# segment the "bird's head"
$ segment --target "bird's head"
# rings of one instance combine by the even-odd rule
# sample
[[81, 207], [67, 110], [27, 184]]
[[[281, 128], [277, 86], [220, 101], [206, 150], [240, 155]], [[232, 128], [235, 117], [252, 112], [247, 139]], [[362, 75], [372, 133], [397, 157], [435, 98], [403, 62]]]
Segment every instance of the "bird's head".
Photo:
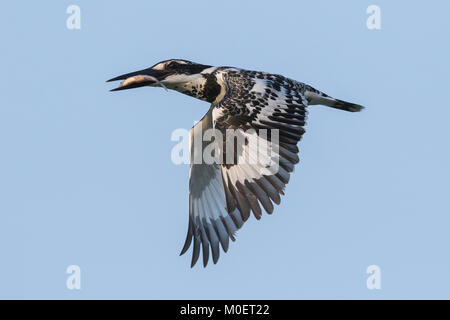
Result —
[[215, 99], [220, 92], [220, 87], [215, 76], [211, 75], [216, 68], [208, 65], [204, 65], [181, 59], [171, 59], [160, 62], [149, 68], [138, 71], [125, 74], [111, 79], [106, 82], [123, 80], [117, 88], [110, 90], [115, 91], [147, 86], [154, 87], [161, 87], [178, 91], [185, 94], [204, 100], [211, 102]]

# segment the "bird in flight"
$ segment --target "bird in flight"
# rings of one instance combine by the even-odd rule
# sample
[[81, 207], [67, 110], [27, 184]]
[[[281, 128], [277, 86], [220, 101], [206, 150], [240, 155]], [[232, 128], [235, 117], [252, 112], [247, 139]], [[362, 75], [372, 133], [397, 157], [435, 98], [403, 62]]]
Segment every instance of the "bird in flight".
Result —
[[[119, 86], [111, 91], [117, 91], [146, 86], [170, 89], [211, 103], [208, 113], [190, 130], [190, 151], [191, 155], [189, 189], [189, 216], [187, 236], [181, 255], [185, 253], [193, 243], [191, 267], [195, 265], [202, 250], [203, 266], [207, 265], [211, 251], [213, 263], [217, 263], [220, 253], [220, 246], [227, 253], [230, 238], [234, 242], [236, 232], [252, 214], [259, 220], [262, 215], [261, 205], [269, 215], [274, 211], [274, 204], [280, 204], [280, 195], [284, 195], [285, 186], [288, 182], [295, 165], [299, 162], [297, 144], [303, 135], [308, 106], [319, 104], [350, 112], [362, 111], [363, 106], [333, 98], [306, 84], [279, 75], [230, 67], [215, 67], [196, 63], [181, 59], [172, 59], [160, 62], [149, 68], [116, 77], [107, 81], [123, 80]], [[202, 155], [209, 145], [205, 142], [197, 143], [195, 139], [196, 132], [205, 132], [209, 129], [213, 129], [224, 135], [214, 135], [217, 147], [211, 154], [221, 161], [196, 161], [196, 153]], [[240, 132], [230, 139], [228, 133], [231, 129]], [[248, 161], [249, 157], [257, 157], [259, 161]], [[258, 143], [247, 143], [252, 139]], [[240, 161], [246, 156], [247, 161]]]

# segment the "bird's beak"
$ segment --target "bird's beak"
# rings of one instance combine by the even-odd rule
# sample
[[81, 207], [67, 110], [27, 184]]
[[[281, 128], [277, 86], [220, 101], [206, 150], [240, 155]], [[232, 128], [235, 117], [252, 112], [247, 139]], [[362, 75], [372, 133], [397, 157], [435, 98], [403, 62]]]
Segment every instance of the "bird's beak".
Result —
[[151, 86], [157, 84], [163, 86], [160, 81], [164, 79], [167, 74], [167, 72], [150, 68], [142, 70], [125, 74], [111, 79], [106, 81], [109, 82], [123, 80], [118, 87], [109, 91], [116, 91], [147, 86]]

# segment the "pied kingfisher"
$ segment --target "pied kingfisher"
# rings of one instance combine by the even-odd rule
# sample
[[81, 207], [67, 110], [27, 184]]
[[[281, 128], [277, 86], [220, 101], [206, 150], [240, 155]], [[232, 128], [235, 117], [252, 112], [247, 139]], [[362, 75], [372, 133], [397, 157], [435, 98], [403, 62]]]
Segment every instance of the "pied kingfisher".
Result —
[[[191, 157], [189, 191], [189, 219], [187, 237], [180, 255], [185, 253], [193, 241], [192, 268], [197, 261], [202, 247], [203, 265], [207, 266], [210, 248], [214, 264], [218, 261], [220, 252], [219, 244], [226, 253], [229, 246], [229, 239], [235, 241], [235, 233], [249, 217], [252, 211], [256, 219], [260, 219], [262, 214], [261, 205], [269, 215], [274, 211], [273, 203], [280, 204], [280, 195], [284, 195], [284, 190], [295, 164], [299, 162], [297, 144], [303, 135], [308, 105], [319, 104], [346, 111], [357, 112], [363, 110], [362, 106], [333, 98], [306, 84], [279, 75], [230, 67], [216, 67], [195, 63], [180, 59], [173, 59], [160, 62], [149, 68], [116, 77], [107, 81], [123, 80], [115, 91], [146, 86], [154, 87], [158, 86], [174, 90], [211, 103], [208, 113], [190, 130], [191, 148]], [[261, 129], [278, 129], [278, 152], [275, 156], [280, 164], [276, 172], [268, 173], [261, 164], [235, 163], [227, 163], [197, 164], [192, 162], [194, 130], [199, 127], [204, 130], [209, 128], [218, 129], [222, 132], [228, 129], [253, 129], [259, 139]], [[249, 148], [248, 143], [242, 143], [242, 149]], [[269, 136], [263, 139], [271, 140]]]

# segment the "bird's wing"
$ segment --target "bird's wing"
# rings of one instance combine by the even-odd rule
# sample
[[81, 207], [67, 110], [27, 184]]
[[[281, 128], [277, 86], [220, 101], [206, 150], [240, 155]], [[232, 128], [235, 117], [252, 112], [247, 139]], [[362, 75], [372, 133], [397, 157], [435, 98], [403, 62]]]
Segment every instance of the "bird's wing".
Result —
[[211, 248], [214, 263], [216, 263], [220, 255], [219, 242], [225, 252], [228, 250], [229, 241], [230, 237], [234, 242], [234, 233], [244, 224], [239, 211], [229, 212], [227, 208], [221, 169], [220, 165], [215, 163], [210, 164], [202, 163], [195, 160], [196, 154], [202, 155], [206, 143], [194, 141], [194, 137], [199, 131], [200, 135], [208, 129], [212, 129], [212, 108], [203, 119], [196, 124], [190, 131], [191, 164], [190, 169], [189, 192], [189, 225], [186, 240], [183, 248], [180, 254], [184, 254], [190, 246], [193, 239], [193, 250], [191, 268], [196, 264], [200, 254], [200, 247], [202, 247], [203, 259], [204, 266], [206, 266], [209, 258], [209, 248]]
[[[181, 254], [185, 253], [193, 241], [192, 267], [197, 261], [202, 247], [203, 265], [207, 265], [210, 247], [214, 264], [218, 260], [220, 252], [219, 245], [227, 252], [230, 239], [235, 240], [234, 234], [249, 217], [251, 211], [258, 220], [262, 214], [260, 204], [269, 215], [274, 210], [273, 203], [278, 204], [295, 164], [299, 162], [297, 144], [304, 132], [307, 102], [298, 83], [281, 76], [253, 72], [245, 78], [239, 73], [227, 73], [226, 84], [226, 92], [221, 101], [213, 103], [208, 113], [191, 131], [191, 153], [189, 211], [189, 224], [187, 238]], [[202, 141], [197, 154], [193, 142], [196, 130], [204, 132], [212, 128], [223, 134], [222, 143], [218, 150], [220, 161], [209, 164], [193, 159], [205, 150], [208, 144]], [[231, 137], [235, 144], [226, 144], [230, 137], [226, 134], [231, 128], [236, 135]]]

